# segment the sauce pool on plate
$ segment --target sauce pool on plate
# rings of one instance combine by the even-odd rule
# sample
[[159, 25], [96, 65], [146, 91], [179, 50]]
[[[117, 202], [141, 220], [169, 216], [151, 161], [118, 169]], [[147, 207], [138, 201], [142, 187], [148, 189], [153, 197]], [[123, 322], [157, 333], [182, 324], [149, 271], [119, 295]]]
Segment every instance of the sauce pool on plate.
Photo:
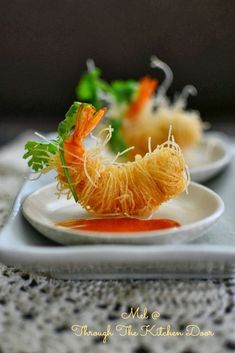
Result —
[[179, 223], [173, 220], [169, 219], [159, 219], [143, 220], [132, 218], [98, 218], [96, 219], [74, 219], [57, 222], [55, 224], [58, 226], [60, 226], [75, 230], [97, 231], [102, 232], [135, 232], [142, 231], [161, 230], [170, 228], [179, 227], [180, 225]]

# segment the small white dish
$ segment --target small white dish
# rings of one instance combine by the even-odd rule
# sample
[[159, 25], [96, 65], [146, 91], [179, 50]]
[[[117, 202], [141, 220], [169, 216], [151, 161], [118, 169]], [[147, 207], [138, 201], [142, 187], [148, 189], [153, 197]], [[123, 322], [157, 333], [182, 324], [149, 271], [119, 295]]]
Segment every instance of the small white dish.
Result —
[[224, 207], [223, 201], [216, 193], [205, 187], [195, 183], [190, 184], [188, 194], [184, 193], [177, 197], [165, 203], [154, 213], [153, 218], [168, 219], [172, 219], [180, 223], [181, 227], [162, 230], [131, 232], [108, 232], [88, 231], [80, 229], [74, 230], [56, 225], [55, 223], [64, 220], [73, 219], [90, 218], [87, 212], [81, 208], [80, 204], [75, 204], [73, 199], [67, 200], [65, 196], [61, 196], [59, 199], [55, 196], [56, 188], [56, 182], [41, 188], [27, 197], [24, 201], [22, 207], [23, 214], [30, 224], [43, 235], [56, 242], [65, 245], [72, 245], [94, 243], [145, 244], [159, 244], [189, 242], [203, 235], [207, 230], [220, 216], [223, 213]]
[[[235, 276], [235, 227], [234, 218], [235, 200], [231, 192], [234, 188], [235, 168], [234, 158], [233, 156], [231, 167], [224, 172], [220, 178], [216, 178], [209, 184], [212, 189], [222, 196], [227, 206], [223, 215], [208, 231], [204, 236], [189, 243], [169, 244], [146, 244], [142, 245], [132, 244], [99, 244], [67, 246], [62, 246], [50, 240], [36, 231], [22, 215], [22, 204], [28, 195], [54, 181], [55, 174], [51, 172], [34, 181], [27, 180], [18, 195], [10, 215], [0, 235], [0, 262], [21, 268], [25, 271], [42, 273], [47, 276], [72, 280], [105, 279], [144, 279], [169, 278], [173, 279], [204, 278], [227, 278]], [[234, 156], [234, 143], [230, 142], [230, 149]]]
[[220, 172], [228, 165], [231, 160], [231, 155], [228, 144], [225, 137], [223, 134], [217, 133], [207, 133], [197, 145], [185, 151], [184, 152], [186, 162], [190, 169], [190, 173], [192, 181], [200, 182], [204, 182], [215, 176]]

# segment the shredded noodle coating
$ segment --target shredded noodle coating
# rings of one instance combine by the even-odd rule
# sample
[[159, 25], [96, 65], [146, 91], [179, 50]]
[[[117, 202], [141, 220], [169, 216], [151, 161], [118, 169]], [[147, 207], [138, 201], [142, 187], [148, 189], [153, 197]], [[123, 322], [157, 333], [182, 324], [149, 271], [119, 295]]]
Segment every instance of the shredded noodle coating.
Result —
[[168, 135], [170, 125], [172, 128], [172, 135], [179, 146], [184, 150], [190, 146], [197, 144], [201, 138], [204, 126], [198, 114], [193, 111], [187, 111], [177, 107], [171, 106], [167, 106], [159, 107], [155, 114], [148, 105], [145, 105], [136, 118], [134, 122], [124, 118], [122, 132], [128, 146], [135, 146], [135, 151], [131, 151], [128, 156], [132, 161], [134, 158], [134, 152], [144, 156], [148, 149], [147, 144], [148, 138], [151, 137], [151, 142], [154, 147], [165, 142]]

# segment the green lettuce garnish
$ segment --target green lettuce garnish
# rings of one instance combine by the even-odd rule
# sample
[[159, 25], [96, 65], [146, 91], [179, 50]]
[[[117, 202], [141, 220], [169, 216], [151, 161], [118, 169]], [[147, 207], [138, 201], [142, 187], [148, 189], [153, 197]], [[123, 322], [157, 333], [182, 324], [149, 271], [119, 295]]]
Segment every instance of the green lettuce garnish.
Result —
[[111, 87], [112, 93], [111, 93], [114, 97], [117, 103], [125, 103], [129, 104], [132, 100], [137, 90], [138, 86], [138, 82], [130, 79], [125, 81], [123, 80], [116, 80], [111, 82]]
[[[82, 103], [75, 101], [72, 105], [67, 112], [65, 116], [65, 119], [59, 123], [57, 130], [59, 139], [62, 143], [68, 136], [68, 135], [73, 128], [74, 128], [76, 121], [75, 122], [76, 116], [76, 114]], [[83, 104], [84, 108], [86, 105], [87, 104]]]
[[[116, 80], [109, 83], [101, 78], [101, 70], [94, 66], [93, 68], [84, 73], [76, 88], [76, 95], [78, 99], [84, 101], [88, 101], [98, 109], [102, 107], [106, 103], [99, 97], [111, 96], [113, 101], [118, 105], [129, 105], [136, 93], [139, 86], [138, 81], [130, 79], [128, 80]], [[122, 116], [109, 116], [108, 124], [111, 124], [114, 129], [112, 136], [109, 143], [111, 150], [116, 153], [121, 151], [127, 148], [127, 145], [122, 134]], [[109, 106], [110, 102], [107, 97], [107, 103]]]
[[128, 148], [128, 146], [126, 143], [121, 130], [122, 126], [122, 121], [119, 119], [108, 119], [108, 122], [113, 128], [112, 136], [109, 142], [111, 148], [114, 153], [122, 152]]
[[101, 70], [95, 66], [92, 70], [85, 72], [80, 80], [77, 85], [75, 90], [77, 98], [82, 101], [89, 102], [98, 109], [101, 108], [103, 103], [99, 96], [98, 92], [111, 95], [117, 103], [130, 103], [138, 87], [138, 82], [134, 80], [116, 80], [109, 83], [101, 78]]
[[86, 104], [83, 104], [79, 102], [74, 102], [66, 114], [64, 119], [59, 125], [57, 130], [58, 136], [56, 140], [52, 140], [47, 142], [29, 141], [26, 143], [25, 148], [26, 152], [23, 156], [23, 158], [28, 160], [28, 165], [33, 171], [38, 172], [46, 168], [49, 164], [49, 157], [58, 153], [59, 153], [65, 176], [72, 194], [76, 202], [78, 201], [78, 197], [70, 177], [68, 168], [67, 168], [65, 159], [64, 154], [64, 142], [75, 125], [76, 121], [76, 114], [81, 105], [85, 108]]
[[102, 107], [102, 103], [99, 98], [98, 93], [100, 91], [106, 93], [110, 93], [111, 88], [107, 82], [101, 79], [101, 72], [99, 68], [95, 67], [94, 68], [94, 69], [83, 74], [83, 75], [76, 87], [75, 92], [78, 99], [85, 102], [89, 102], [97, 109], [101, 108]]
[[50, 156], [51, 155], [56, 154], [58, 148], [57, 147], [57, 142], [51, 143], [42, 143], [35, 141], [28, 141], [25, 146], [25, 150], [27, 150], [23, 157], [25, 159], [29, 159], [28, 162], [28, 166], [32, 168], [33, 170], [37, 172], [44, 168], [48, 166], [48, 160]]

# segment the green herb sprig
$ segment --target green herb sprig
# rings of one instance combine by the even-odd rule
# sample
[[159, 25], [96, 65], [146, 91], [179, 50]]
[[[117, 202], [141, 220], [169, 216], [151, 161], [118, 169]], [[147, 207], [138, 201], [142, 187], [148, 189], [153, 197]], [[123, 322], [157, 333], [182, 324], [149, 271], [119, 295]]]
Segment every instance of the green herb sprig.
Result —
[[26, 152], [23, 156], [23, 158], [28, 160], [28, 165], [33, 171], [38, 172], [49, 166], [49, 160], [52, 155], [59, 154], [63, 168], [64, 174], [66, 178], [69, 187], [74, 198], [77, 203], [78, 197], [70, 176], [68, 168], [67, 169], [64, 153], [64, 142], [67, 138], [74, 127], [76, 123], [76, 116], [78, 109], [86, 106], [87, 105], [76, 101], [73, 104], [65, 115], [65, 119], [60, 123], [57, 130], [58, 134], [57, 139], [46, 142], [29, 141], [25, 144], [25, 148]]
[[[136, 93], [139, 86], [138, 81], [130, 79], [128, 80], [116, 80], [109, 83], [101, 78], [101, 71], [99, 68], [95, 67], [93, 62], [93, 68], [84, 73], [81, 79], [78, 83], [76, 89], [76, 95], [78, 99], [84, 101], [88, 101], [98, 109], [104, 104], [100, 97], [100, 92], [108, 95], [112, 97], [115, 103], [119, 105], [129, 105]], [[116, 153], [121, 151], [127, 148], [127, 145], [123, 136], [122, 131], [122, 116], [109, 116], [108, 122], [114, 129], [112, 136], [109, 143], [111, 150]]]

